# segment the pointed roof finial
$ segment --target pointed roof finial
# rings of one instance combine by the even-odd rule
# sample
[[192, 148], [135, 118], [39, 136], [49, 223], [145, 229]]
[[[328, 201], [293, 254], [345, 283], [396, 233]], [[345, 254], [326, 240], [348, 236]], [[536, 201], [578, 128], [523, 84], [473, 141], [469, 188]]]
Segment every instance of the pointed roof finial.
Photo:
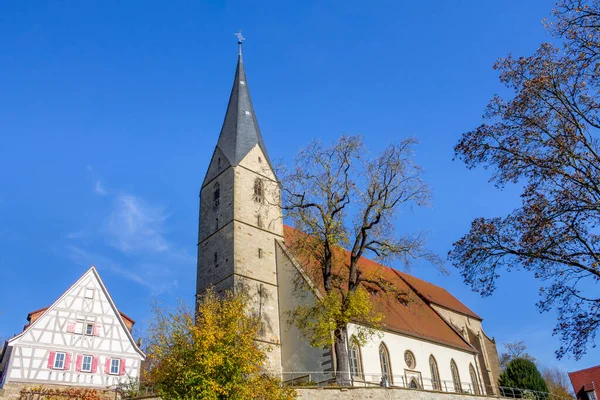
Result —
[[237, 36], [238, 42], [238, 55], [241, 56], [242, 54], [242, 41], [245, 40], [244, 35], [243, 37], [242, 32], [240, 29], [240, 31], [235, 33], [236, 38]]

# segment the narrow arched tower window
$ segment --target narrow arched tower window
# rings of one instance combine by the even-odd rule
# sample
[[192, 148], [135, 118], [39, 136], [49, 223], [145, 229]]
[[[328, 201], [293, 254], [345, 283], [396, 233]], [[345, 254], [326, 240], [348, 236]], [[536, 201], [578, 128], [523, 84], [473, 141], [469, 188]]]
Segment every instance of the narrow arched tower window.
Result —
[[213, 187], [213, 204], [215, 209], [218, 209], [220, 204], [220, 186], [219, 182], [216, 182]]
[[379, 354], [381, 370], [382, 375], [381, 382], [383, 386], [388, 386], [393, 384], [390, 361], [389, 352], [386, 345], [382, 342], [379, 348]]
[[462, 388], [460, 380], [460, 378], [457, 366], [454, 360], [451, 360], [451, 365], [450, 363], [452, 378], [453, 380], [454, 390], [457, 394], [462, 392]]
[[254, 183], [254, 193], [253, 197], [254, 201], [259, 203], [263, 203], [264, 199], [264, 182], [259, 178], [257, 178]]
[[433, 390], [437, 391], [441, 390], [441, 384], [439, 372], [437, 363], [433, 355], [431, 355], [429, 359], [430, 370], [431, 374], [431, 382]]
[[221, 164], [221, 158], [219, 157], [217, 161], [217, 167], [219, 173], [221, 170], [222, 165]]
[[469, 367], [469, 371], [473, 389], [473, 394], [477, 395], [481, 395], [480, 391], [476, 372], [472, 364], [470, 364]]
[[214, 252], [214, 265], [216, 269], [218, 266], [218, 253], [216, 252]]

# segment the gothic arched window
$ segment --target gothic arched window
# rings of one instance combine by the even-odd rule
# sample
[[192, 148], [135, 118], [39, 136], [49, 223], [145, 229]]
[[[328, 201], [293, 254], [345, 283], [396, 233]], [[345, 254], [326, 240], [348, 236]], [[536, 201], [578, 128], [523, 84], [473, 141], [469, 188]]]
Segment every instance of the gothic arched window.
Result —
[[385, 386], [391, 385], [393, 383], [392, 378], [391, 366], [390, 361], [389, 352], [386, 345], [383, 343], [380, 344], [379, 351], [380, 362], [382, 377], [382, 384]]
[[219, 182], [216, 182], [213, 187], [213, 197], [214, 207], [216, 210], [219, 206], [220, 202], [220, 186]]
[[454, 391], [457, 393], [461, 393], [462, 389], [461, 385], [460, 378], [457, 366], [454, 360], [451, 360], [451, 364], [450, 364], [453, 382], [454, 387]]
[[253, 197], [254, 201], [259, 203], [263, 203], [264, 199], [264, 181], [259, 178], [257, 178], [254, 183], [254, 193]]
[[419, 385], [415, 377], [412, 377], [410, 380], [408, 387], [411, 389], [418, 389], [419, 387]]
[[431, 374], [431, 382], [433, 390], [437, 391], [441, 390], [441, 384], [439, 372], [437, 363], [433, 355], [431, 355], [429, 359], [430, 370]]
[[353, 337], [350, 342], [349, 351], [349, 356], [350, 372], [353, 377], [362, 378], [362, 362], [361, 357], [360, 348], [355, 339]]
[[472, 384], [473, 388], [473, 394], [478, 395], [482, 394], [480, 392], [476, 371], [471, 363], [469, 366], [469, 371]]

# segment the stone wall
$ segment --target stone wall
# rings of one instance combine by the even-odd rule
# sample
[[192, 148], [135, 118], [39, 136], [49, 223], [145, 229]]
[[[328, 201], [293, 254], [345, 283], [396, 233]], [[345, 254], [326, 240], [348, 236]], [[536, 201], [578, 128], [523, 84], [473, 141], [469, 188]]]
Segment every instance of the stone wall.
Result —
[[[57, 385], [47, 384], [39, 385], [28, 383], [5, 383], [2, 389], [0, 389], [0, 400], [14, 400], [19, 399], [21, 390], [25, 388], [33, 388], [41, 386], [45, 389], [55, 389], [64, 390], [73, 387], [68, 385]], [[100, 394], [105, 400], [111, 400], [115, 398], [115, 392], [112, 390], [107, 390], [90, 387], [81, 387], [81, 389], [88, 389], [97, 390]]]
[[[297, 388], [298, 400], [399, 400], [474, 400], [499, 399], [496, 397], [478, 396], [449, 393], [445, 393], [406, 389], [364, 388], [346, 388], [342, 389], [338, 388]], [[140, 397], [140, 399], [151, 400], [161, 400], [157, 397]], [[0, 394], [0, 399], [4, 399]]]
[[466, 400], [491, 399], [494, 397], [455, 394], [453, 393], [443, 393], [410, 389], [361, 388], [349, 388], [345, 389], [335, 388], [308, 388], [306, 389], [297, 389], [298, 399], [307, 400], [336, 400], [340, 399], [349, 400], [447, 400]]

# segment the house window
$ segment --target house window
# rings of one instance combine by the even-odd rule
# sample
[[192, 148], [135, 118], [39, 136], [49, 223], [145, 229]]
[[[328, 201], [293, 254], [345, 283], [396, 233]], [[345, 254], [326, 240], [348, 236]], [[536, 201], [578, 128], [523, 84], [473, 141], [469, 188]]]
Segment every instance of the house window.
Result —
[[404, 354], [404, 358], [407, 366], [409, 369], [413, 369], [416, 367], [416, 363], [414, 355], [410, 350], [406, 350]]
[[90, 288], [86, 288], [85, 293], [85, 298], [89, 299], [93, 299], [94, 294], [94, 290]]
[[456, 393], [460, 393], [462, 392], [462, 388], [460, 380], [460, 378], [457, 366], [454, 360], [451, 360], [451, 370], [454, 388], [454, 392]]
[[385, 344], [381, 343], [379, 350], [379, 354], [381, 370], [382, 375], [381, 382], [382, 385], [387, 387], [393, 383], [392, 379], [390, 359], [388, 350]]
[[120, 359], [111, 359], [110, 368], [110, 374], [116, 375], [120, 373]]
[[361, 371], [362, 370], [361, 365], [361, 360], [360, 349], [358, 345], [355, 340], [352, 340], [349, 349], [349, 355], [350, 371], [352, 376], [359, 378], [362, 376]]
[[263, 203], [264, 199], [264, 185], [263, 181], [259, 178], [257, 178], [254, 183], [254, 193], [253, 197], [254, 201], [259, 203]]
[[87, 325], [86, 323], [86, 328], [85, 333], [86, 335], [90, 335], [90, 336], [94, 334], [94, 324], [92, 324], [88, 323]]
[[65, 369], [65, 367], [66, 353], [58, 352], [56, 352], [55, 355], [53, 368], [56, 369]]
[[441, 384], [439, 372], [438, 368], [437, 363], [432, 354], [429, 359], [430, 370], [431, 374], [431, 382], [433, 390], [437, 391], [441, 390]]
[[216, 182], [213, 187], [213, 200], [214, 208], [217, 209], [219, 208], [220, 200], [220, 186], [219, 182]]
[[472, 364], [470, 364], [469, 367], [469, 371], [472, 385], [473, 389], [473, 394], [477, 395], [481, 395], [480, 391], [477, 377], [476, 372]]
[[587, 395], [589, 400], [597, 400], [597, 398], [595, 392], [596, 391], [587, 391], [586, 393]]
[[81, 370], [83, 372], [91, 372], [92, 368], [92, 365], [93, 357], [89, 355], [84, 355], [82, 359]]

